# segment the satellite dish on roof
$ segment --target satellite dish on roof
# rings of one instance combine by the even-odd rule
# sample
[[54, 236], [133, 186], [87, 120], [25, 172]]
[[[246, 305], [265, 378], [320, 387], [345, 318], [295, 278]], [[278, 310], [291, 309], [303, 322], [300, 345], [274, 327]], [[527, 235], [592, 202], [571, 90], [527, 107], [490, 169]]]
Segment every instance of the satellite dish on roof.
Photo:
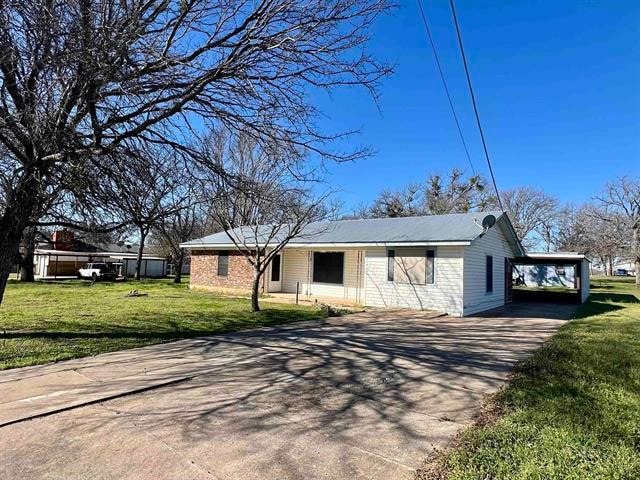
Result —
[[483, 218], [482, 222], [482, 226], [485, 231], [486, 231], [495, 225], [496, 221], [496, 217], [494, 215], [488, 214]]

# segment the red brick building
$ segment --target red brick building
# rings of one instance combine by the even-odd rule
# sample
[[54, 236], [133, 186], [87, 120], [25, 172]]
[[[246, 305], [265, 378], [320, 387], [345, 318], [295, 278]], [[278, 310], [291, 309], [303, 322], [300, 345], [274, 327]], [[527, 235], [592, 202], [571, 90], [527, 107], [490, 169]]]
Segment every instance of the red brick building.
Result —
[[[207, 288], [243, 290], [250, 290], [252, 285], [253, 275], [253, 268], [245, 256], [235, 250], [227, 250], [221, 251], [213, 250], [193, 250], [191, 253], [191, 274], [190, 281], [191, 285], [200, 288]], [[262, 288], [264, 291], [264, 275], [262, 281]]]

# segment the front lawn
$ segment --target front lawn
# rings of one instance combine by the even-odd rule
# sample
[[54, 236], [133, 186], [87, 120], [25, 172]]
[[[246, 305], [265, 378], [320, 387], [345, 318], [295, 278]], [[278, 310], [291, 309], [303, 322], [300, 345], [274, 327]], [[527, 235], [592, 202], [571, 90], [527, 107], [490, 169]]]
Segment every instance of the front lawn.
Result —
[[603, 280], [595, 283], [590, 302], [580, 307], [574, 320], [566, 325], [527, 361], [518, 366], [512, 382], [500, 391], [485, 413], [485, 424], [468, 429], [451, 452], [432, 464], [422, 474], [424, 478], [445, 478], [450, 480], [501, 479], [507, 480], [530, 479], [614, 480], [619, 479], [640, 479], [640, 292], [634, 288], [633, 280]]
[[[70, 281], [25, 284], [10, 280], [0, 312], [0, 370], [98, 354], [111, 351], [136, 347], [184, 338], [285, 323], [322, 317], [323, 313], [317, 308], [262, 302], [263, 311], [256, 313], [250, 312], [248, 299], [223, 297], [216, 294], [189, 290], [186, 285], [175, 285], [169, 280], [154, 280], [118, 283], [104, 282]], [[148, 295], [137, 297], [126, 297], [127, 292], [133, 289]]]

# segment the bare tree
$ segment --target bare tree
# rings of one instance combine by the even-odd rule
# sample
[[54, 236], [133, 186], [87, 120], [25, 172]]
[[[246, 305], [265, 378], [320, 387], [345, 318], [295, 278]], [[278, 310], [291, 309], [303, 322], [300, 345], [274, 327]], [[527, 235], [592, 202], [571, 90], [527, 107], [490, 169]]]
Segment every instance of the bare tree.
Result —
[[203, 124], [223, 125], [269, 135], [274, 143], [293, 143], [335, 160], [357, 158], [367, 151], [333, 152], [330, 143], [345, 132], [324, 132], [314, 120], [318, 113], [308, 95], [310, 88], [330, 90], [340, 86], [363, 86], [375, 96], [378, 82], [391, 69], [366, 53], [370, 24], [391, 6], [386, 0], [311, 0], [303, 3], [295, 0], [242, 0], [214, 1], [180, 0], [86, 0], [54, 2], [47, 0], [5, 0], [0, 5], [0, 143], [11, 155], [3, 165], [5, 179], [0, 220], [0, 301], [21, 239], [39, 201], [38, 191], [57, 190], [62, 179], [87, 163], [101, 163], [125, 141], [136, 139], [186, 148], [183, 144], [185, 128], [197, 128]]
[[[182, 271], [186, 254], [184, 249], [180, 247], [180, 244], [204, 235], [211, 230], [206, 214], [206, 205], [210, 205], [216, 199], [210, 199], [206, 204], [200, 201], [197, 193], [190, 188], [184, 197], [180, 196], [188, 201], [184, 208], [174, 210], [171, 214], [160, 219], [153, 232], [159, 245], [172, 257], [174, 272], [174, 283], [181, 283]], [[178, 199], [174, 199], [174, 203], [178, 203]]]
[[495, 206], [495, 198], [486, 187], [486, 182], [481, 176], [476, 175], [466, 178], [461, 170], [454, 168], [447, 177], [432, 173], [427, 179], [425, 184], [413, 183], [397, 190], [385, 190], [367, 207], [361, 207], [353, 215], [360, 218], [401, 217], [423, 215], [458, 213], [464, 213], [476, 210], [486, 210]]
[[527, 187], [518, 187], [513, 189], [504, 191], [501, 196], [503, 205], [508, 214], [519, 237], [526, 249], [532, 249], [539, 245], [539, 236], [546, 243], [547, 251], [551, 250], [559, 206], [558, 200], [554, 197], [549, 195], [539, 188]]
[[595, 198], [603, 208], [600, 218], [614, 227], [619, 226], [628, 234], [627, 241], [621, 244], [626, 250], [635, 263], [636, 277], [636, 287], [640, 289], [640, 178], [635, 178], [624, 176], [612, 182], [607, 183], [603, 193]]
[[108, 169], [93, 172], [90, 176], [85, 203], [100, 205], [103, 210], [109, 209], [124, 224], [130, 225], [136, 229], [138, 245], [134, 278], [139, 281], [141, 275], [141, 268], [145, 243], [152, 229], [157, 228], [165, 218], [172, 216], [188, 206], [190, 200], [188, 190], [180, 187], [184, 179], [176, 174], [179, 169], [179, 158], [166, 149], [154, 148], [143, 149], [139, 147], [128, 151], [127, 155], [111, 157], [112, 161]]
[[[210, 214], [226, 233], [231, 241], [253, 268], [253, 276], [251, 294], [251, 311], [259, 311], [259, 292], [261, 279], [273, 259], [292, 239], [302, 237], [311, 224], [326, 218], [328, 214], [326, 203], [329, 194], [315, 195], [309, 187], [318, 180], [313, 172], [304, 168], [304, 157], [290, 148], [282, 150], [278, 144], [262, 143], [254, 137], [244, 134], [231, 136], [226, 132], [218, 132], [209, 138], [203, 147], [203, 156], [211, 160], [216, 167], [209, 176], [215, 197]], [[314, 232], [318, 233], [321, 226], [316, 225]]]
[[558, 223], [557, 236], [555, 240], [558, 249], [568, 251], [575, 251], [589, 256], [600, 263], [604, 268], [606, 275], [612, 275], [614, 261], [624, 250], [624, 246], [629, 244], [629, 231], [625, 229], [622, 217], [611, 212], [598, 205], [587, 204], [577, 207], [568, 206], [562, 209], [560, 215], [562, 221]]
[[398, 190], [383, 190], [368, 209], [362, 210], [361, 214], [370, 218], [395, 217], [403, 217], [419, 215], [421, 211], [422, 202], [420, 185], [412, 184]]
[[465, 179], [463, 170], [454, 168], [446, 178], [436, 174], [430, 175], [425, 186], [425, 213], [432, 214], [465, 213], [476, 210], [480, 211], [493, 208], [496, 202], [494, 197], [487, 188], [487, 182], [479, 175], [473, 175]]

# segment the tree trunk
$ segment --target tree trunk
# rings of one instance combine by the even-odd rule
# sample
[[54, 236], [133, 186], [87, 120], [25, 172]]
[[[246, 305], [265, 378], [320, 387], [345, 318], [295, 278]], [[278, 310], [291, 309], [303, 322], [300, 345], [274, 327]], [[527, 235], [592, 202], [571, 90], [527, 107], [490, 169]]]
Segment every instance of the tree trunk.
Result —
[[255, 268], [253, 277], [251, 297], [251, 311], [256, 312], [260, 311], [259, 301], [259, 285], [261, 276], [259, 268]]
[[32, 214], [37, 201], [37, 175], [25, 171], [25, 178], [18, 183], [15, 189], [6, 201], [4, 214], [0, 218], [0, 304], [1, 304], [8, 280], [10, 274], [13, 270], [23, 233]]
[[136, 265], [134, 277], [135, 280], [140, 280], [141, 276], [141, 270], [143, 251], [146, 238], [148, 232], [143, 226], [140, 230], [140, 237], [139, 246], [137, 254]]
[[35, 239], [36, 235], [36, 230], [34, 227], [30, 227], [25, 231], [24, 240], [24, 249], [25, 247], [24, 255], [21, 255], [20, 260], [20, 276], [19, 280], [22, 282], [35, 282], [34, 269]]
[[605, 276], [612, 276], [613, 274], [613, 270], [612, 266], [613, 266], [612, 258], [608, 256], [605, 256], [604, 258]]
[[182, 267], [183, 267], [184, 259], [184, 250], [180, 249], [180, 252], [176, 257], [174, 264], [174, 283], [179, 284], [181, 283]]
[[635, 282], [636, 288], [640, 288], [640, 219], [634, 225], [633, 233], [633, 237], [635, 256]]
[[30, 247], [21, 258], [20, 267], [20, 271], [19, 282], [35, 282], [34, 267], [34, 249]]

